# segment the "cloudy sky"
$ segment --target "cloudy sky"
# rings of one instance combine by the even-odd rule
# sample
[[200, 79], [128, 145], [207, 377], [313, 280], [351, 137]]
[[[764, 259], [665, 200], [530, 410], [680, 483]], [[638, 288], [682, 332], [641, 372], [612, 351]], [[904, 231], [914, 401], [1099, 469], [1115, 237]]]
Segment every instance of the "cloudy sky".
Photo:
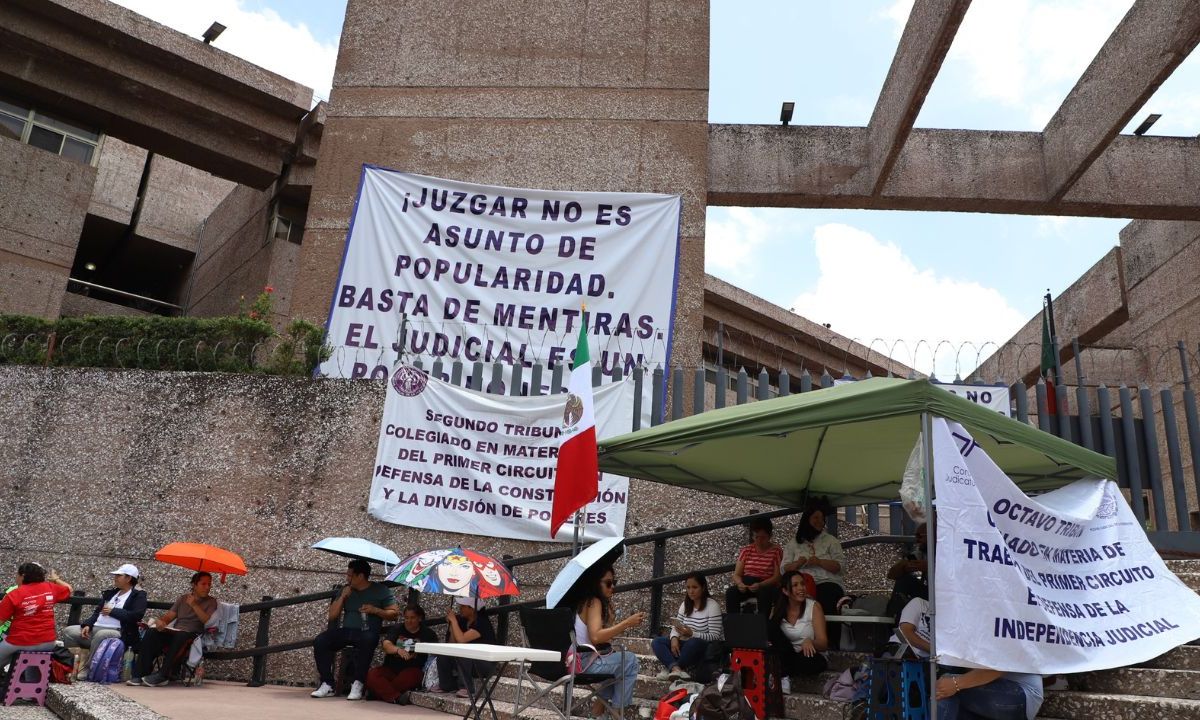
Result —
[[[1003, 342], [1040, 310], [1041, 297], [1048, 288], [1057, 295], [1116, 244], [1123, 220], [919, 212], [711, 208], [708, 213], [707, 269], [711, 273], [862, 342], [903, 340], [895, 358], [929, 372], [934, 362], [924, 350], [914, 359], [904, 350], [920, 341], [973, 344], [957, 354], [943, 348], [937, 356], [937, 374], [944, 375], [968, 371], [975, 365], [975, 348]], [[913, 0], [712, 0], [710, 121], [721, 123], [775, 123], [782, 100], [796, 101], [795, 124], [866, 125]], [[1041, 130], [1133, 0], [974, 0], [918, 119], [917, 127], [1019, 130]], [[215, 45], [315, 88], [318, 96], [328, 98], [346, 0], [116, 0], [128, 7], [188, 34], [199, 35], [215, 19], [230, 27]], [[1149, 112], [1164, 113], [1153, 134], [1193, 136], [1200, 132], [1200, 97], [1186, 90], [1200, 82], [1200, 62], [1193, 54], [1135, 117], [1133, 127]]]

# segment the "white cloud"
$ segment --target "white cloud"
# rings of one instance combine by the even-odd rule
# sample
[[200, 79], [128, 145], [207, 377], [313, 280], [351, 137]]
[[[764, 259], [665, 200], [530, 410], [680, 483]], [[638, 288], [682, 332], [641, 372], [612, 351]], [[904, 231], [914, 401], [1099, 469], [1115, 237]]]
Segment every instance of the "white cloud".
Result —
[[780, 224], [772, 222], [759, 211], [750, 208], [732, 207], [722, 211], [718, 210], [711, 213], [707, 221], [705, 237], [705, 271], [734, 283], [747, 282], [753, 278], [755, 263], [762, 258], [757, 252], [767, 242], [770, 235], [781, 230]]
[[[965, 69], [967, 77], [966, 87], [955, 90], [978, 99], [993, 101], [1024, 112], [1032, 129], [1042, 129], [1132, 4], [1132, 0], [975, 0], [968, 10], [949, 52], [942, 75], [946, 75], [956, 67]], [[903, 27], [912, 4], [910, 0], [898, 0], [885, 14]]]
[[1003, 343], [1027, 321], [998, 291], [973, 282], [941, 276], [931, 269], [920, 269], [893, 243], [881, 241], [865, 231], [843, 224], [824, 224], [814, 230], [815, 249], [820, 275], [814, 287], [794, 299], [795, 312], [818, 323], [830, 323], [832, 331], [866, 344], [878, 339], [886, 342], [873, 345], [878, 350], [899, 340], [894, 359], [927, 374], [934, 367], [933, 360], [936, 351], [936, 373], [940, 379], [949, 380], [959, 371], [964, 377], [974, 368], [977, 352], [964, 343], [971, 342], [978, 348], [986, 342]]
[[162, 24], [193, 37], [200, 37], [214, 20], [228, 28], [214, 43], [216, 47], [290, 79], [311, 87], [323, 99], [328, 99], [336, 60], [337, 44], [319, 42], [307, 26], [284, 19], [274, 9], [246, 10], [240, 0], [207, 0], [203, 2], [190, 2], [154, 0], [113, 0], [119, 4]]

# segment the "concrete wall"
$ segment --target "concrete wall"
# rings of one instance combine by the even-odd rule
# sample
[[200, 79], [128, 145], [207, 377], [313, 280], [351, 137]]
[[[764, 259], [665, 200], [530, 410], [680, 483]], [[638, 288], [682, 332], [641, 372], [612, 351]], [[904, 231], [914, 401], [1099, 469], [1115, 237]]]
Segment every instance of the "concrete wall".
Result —
[[[485, 2], [447, 22], [446, 4], [425, 0], [398, 5], [384, 0], [351, 0], [348, 4], [329, 110], [322, 138], [297, 287], [295, 314], [322, 322], [327, 316], [362, 163], [438, 176], [507, 186], [600, 191], [638, 191], [677, 194], [683, 197], [681, 268], [675, 328], [680, 339], [699, 335], [703, 300], [703, 243], [707, 181], [708, 5], [694, 0], [626, 0], [590, 4], [575, 0], [537, 0], [521, 4]], [[675, 344], [678, 363], [699, 366], [700, 344]]]
[[43, 150], [0, 137], [0, 313], [25, 314], [51, 318], [57, 318], [96, 178], [96, 169], [52, 154]]
[[[1182, 480], [1189, 511], [1199, 508], [1180, 391], [1183, 378], [1176, 343], [1183, 341], [1191, 359], [1190, 368], [1193, 380], [1200, 366], [1200, 222], [1138, 220], [1122, 228], [1119, 244], [1053, 301], [1060, 342], [1064, 381], [1071, 389], [1071, 410], [1076, 411], [1074, 386], [1081, 384], [1089, 388], [1090, 404], [1096, 408], [1095, 385], [1106, 384], [1111, 390], [1122, 384], [1135, 388], [1147, 385], [1154, 393], [1154, 406], [1145, 414], [1135, 397], [1136, 416], [1150, 415], [1157, 429], [1164, 488], [1172, 486], [1158, 392], [1163, 387], [1174, 389], [1176, 421], [1181, 443]], [[984, 380], [1024, 381], [1031, 384], [1036, 378], [1040, 364], [1041, 315], [1033, 318], [972, 375]], [[1073, 338], [1080, 339], [1083, 377], [1076, 371], [1070, 343]], [[1164, 503], [1174, 528], [1175, 496], [1168, 490]], [[1030, 393], [1030, 408], [1037, 408]]]
[[257, 191], [245, 186], [236, 186], [212, 212], [203, 227], [194, 266], [192, 288], [188, 296], [188, 313], [192, 315], [213, 316], [236, 314], [241, 297], [248, 305], [268, 285], [274, 289], [273, 300], [277, 324], [282, 324], [290, 307], [297, 259], [301, 246], [285, 241], [264, 242], [269, 229], [268, 207], [271, 191]]
[[[234, 188], [236, 184], [163, 156], [154, 156], [151, 162], [151, 171], [136, 230], [138, 235], [192, 252], [196, 251], [200, 231], [204, 222]], [[134, 180], [135, 192], [141, 172]]]
[[108, 136], [103, 141], [97, 166], [97, 179], [87, 213], [124, 225], [129, 224], [137, 196], [140, 179], [147, 154], [146, 150]]
[[[93, 594], [109, 582], [106, 573], [122, 561], [138, 563], [151, 598], [167, 598], [184, 590], [188, 572], [150, 559], [158, 547], [175, 540], [207, 541], [242, 553], [251, 571], [213, 590], [222, 599], [241, 602], [327, 590], [341, 578], [345, 560], [309, 549], [310, 544], [326, 536], [362, 536], [403, 553], [461, 542], [486, 553], [524, 555], [564, 546], [399, 527], [373, 519], [365, 511], [384, 393], [383, 383], [214, 374], [0, 367], [0, 407], [13, 409], [0, 429], [0, 483], [5, 489], [5, 502], [0, 504], [0, 554], [13, 563], [32, 557], [56, 567], [70, 583]], [[696, 524], [741, 515], [757, 508], [743, 501], [691, 494], [663, 485], [633, 480], [627, 535]], [[667, 573], [729, 563], [745, 532], [733, 527], [684, 542], [669, 541]], [[271, 640], [276, 643], [308, 638], [324, 627], [324, 605], [312, 604], [274, 611]], [[851, 553], [849, 587], [879, 588], [893, 549], [877, 549]], [[311, 653], [304, 650], [270, 658], [270, 678], [313, 681]], [[527, 567], [519, 575], [527, 598], [541, 597], [559, 563]], [[632, 549], [620, 575], [630, 581], [649, 577], [652, 547], [642, 545]], [[219, 663], [209, 673], [248, 676], [249, 663]], [[253, 645], [257, 619], [247, 614], [240, 629], [240, 646]], [[794, 530], [794, 520], [784, 519], [776, 534], [785, 540]], [[444, 601], [427, 602], [433, 612], [441, 613]], [[713, 578], [714, 588], [724, 588], [725, 578]], [[842, 538], [853, 536], [855, 530], [844, 526]]]

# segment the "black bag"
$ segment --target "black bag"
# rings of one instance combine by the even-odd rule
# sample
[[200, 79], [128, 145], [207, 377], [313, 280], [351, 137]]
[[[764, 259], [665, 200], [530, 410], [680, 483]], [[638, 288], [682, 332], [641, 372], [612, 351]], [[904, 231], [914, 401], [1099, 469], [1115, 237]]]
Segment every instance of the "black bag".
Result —
[[714, 681], [705, 686], [693, 702], [691, 708], [691, 720], [756, 720], [754, 712], [745, 697], [738, 674], [721, 675]]
[[704, 656], [691, 670], [692, 679], [703, 684], [709, 683], [721, 673], [729, 670], [729, 653], [728, 648], [724, 642], [719, 640], [714, 640], [707, 643]]

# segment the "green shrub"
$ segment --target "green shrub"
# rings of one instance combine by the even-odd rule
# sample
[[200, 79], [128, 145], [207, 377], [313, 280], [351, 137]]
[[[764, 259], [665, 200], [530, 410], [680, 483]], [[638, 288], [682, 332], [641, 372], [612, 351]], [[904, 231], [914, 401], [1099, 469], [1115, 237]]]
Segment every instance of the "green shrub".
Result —
[[144, 317], [96, 317], [66, 318], [50, 321], [24, 316], [0, 315], [0, 364], [46, 364], [47, 353], [51, 352], [49, 365], [56, 366], [139, 368], [153, 370], [189, 370], [307, 375], [332, 352], [322, 341], [323, 329], [300, 319], [289, 324], [287, 335], [279, 338], [268, 322], [242, 317], [194, 318]]

